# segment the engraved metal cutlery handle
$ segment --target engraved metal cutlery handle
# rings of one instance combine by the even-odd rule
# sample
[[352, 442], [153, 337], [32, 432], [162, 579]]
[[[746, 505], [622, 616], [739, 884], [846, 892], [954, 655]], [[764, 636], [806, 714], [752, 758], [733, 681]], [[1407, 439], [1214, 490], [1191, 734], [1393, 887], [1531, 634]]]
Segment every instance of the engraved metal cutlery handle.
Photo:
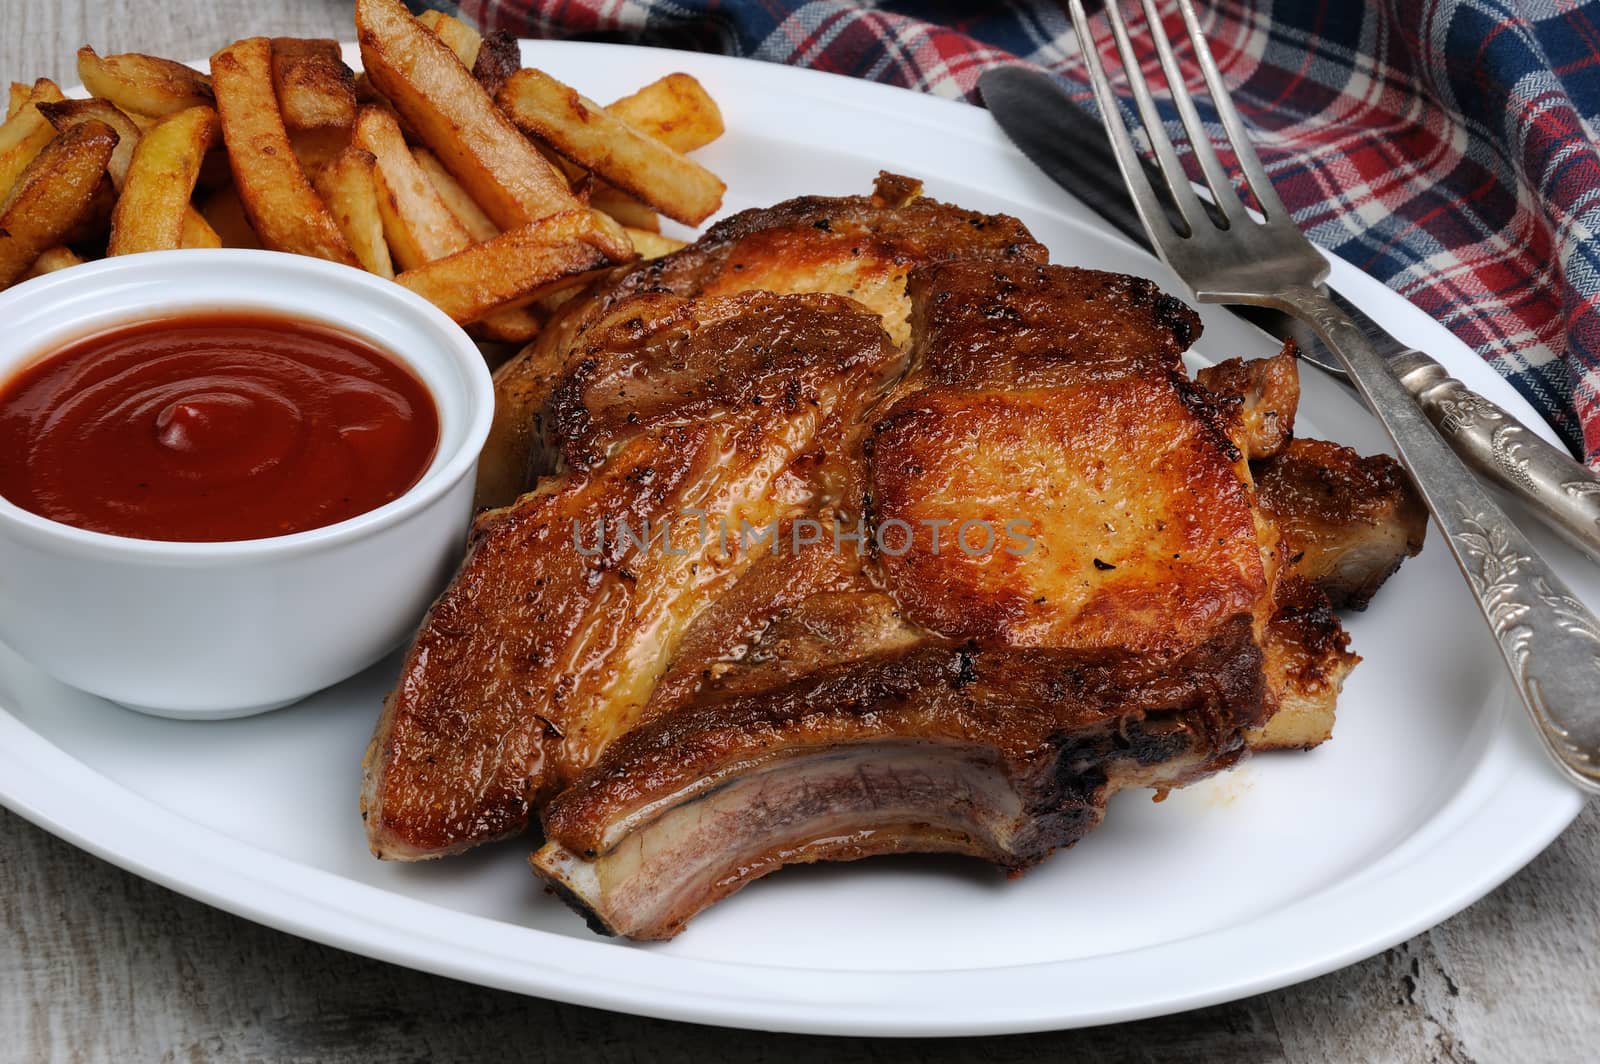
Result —
[[1600, 792], [1600, 622], [1570, 591], [1435, 431], [1421, 405], [1461, 396], [1447, 386], [1432, 400], [1416, 400], [1394, 367], [1378, 354], [1356, 323], [1313, 287], [1293, 286], [1270, 297], [1275, 306], [1308, 322], [1345, 364], [1354, 384], [1391, 434], [1398, 453], [1438, 525], [1496, 639], [1518, 691], [1541, 736], [1567, 775], [1589, 792]]
[[1600, 561], [1600, 478], [1497, 406], [1449, 375], [1443, 366], [1421, 352], [1409, 351], [1390, 357], [1398, 377], [1441, 433], [1468, 465], [1534, 508], [1562, 538]]

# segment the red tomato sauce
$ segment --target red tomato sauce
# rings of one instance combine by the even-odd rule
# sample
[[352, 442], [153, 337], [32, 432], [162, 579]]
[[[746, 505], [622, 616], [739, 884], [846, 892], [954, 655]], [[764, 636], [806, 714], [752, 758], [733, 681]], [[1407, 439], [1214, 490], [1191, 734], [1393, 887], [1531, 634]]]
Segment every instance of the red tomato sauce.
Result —
[[87, 336], [25, 368], [0, 387], [0, 496], [39, 516], [87, 530], [147, 540], [206, 542], [260, 539], [320, 528], [371, 511], [400, 496], [423, 476], [439, 444], [438, 413], [428, 389], [406, 368], [367, 342], [319, 325], [261, 314], [219, 313], [146, 321]]

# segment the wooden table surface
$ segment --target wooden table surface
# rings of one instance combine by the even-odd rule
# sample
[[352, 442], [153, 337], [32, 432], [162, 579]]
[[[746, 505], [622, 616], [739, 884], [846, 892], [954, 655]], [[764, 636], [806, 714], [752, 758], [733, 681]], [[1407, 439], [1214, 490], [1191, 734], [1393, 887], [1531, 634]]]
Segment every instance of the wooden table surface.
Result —
[[[260, 927], [157, 887], [73, 848], [7, 812], [0, 816], [0, 1060], [369, 1061], [561, 1057], [576, 1050], [587, 1059], [859, 1061], [897, 1057], [1004, 1062], [1036, 1059], [1130, 1061], [1543, 1061], [1592, 1059], [1600, 1004], [1600, 818], [1592, 804], [1564, 836], [1505, 886], [1452, 920], [1376, 958], [1299, 986], [1226, 1005], [1156, 1020], [1075, 1032], [949, 1041], [881, 1041], [758, 1034], [636, 1018], [517, 997], [369, 960]], [[0, 80], [53, 76], [71, 85], [73, 51], [86, 42], [104, 53], [143, 49], [180, 58], [203, 56], [232, 39], [256, 34], [352, 37], [352, 2], [340, 0], [3, 0]]]

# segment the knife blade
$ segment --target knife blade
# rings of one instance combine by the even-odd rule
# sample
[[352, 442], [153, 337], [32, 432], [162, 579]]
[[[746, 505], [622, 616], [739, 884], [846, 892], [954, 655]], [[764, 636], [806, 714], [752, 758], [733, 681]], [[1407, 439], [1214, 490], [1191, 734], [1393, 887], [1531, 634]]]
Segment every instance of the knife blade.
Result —
[[[1329, 295], [1361, 328], [1371, 343], [1389, 362], [1443, 437], [1476, 473], [1522, 500], [1535, 517], [1595, 560], [1600, 560], [1600, 477], [1495, 404], [1452, 377], [1437, 361], [1398, 340], [1341, 294], [1330, 290]], [[1100, 120], [1077, 104], [1052, 77], [1024, 67], [1008, 66], [988, 70], [978, 81], [983, 101], [1003, 131], [1034, 165], [1108, 223], [1149, 252], [1153, 248], [1129, 196]], [[1228, 305], [1227, 309], [1274, 340], [1294, 339], [1303, 358], [1348, 384], [1334, 359], [1310, 330], [1287, 316], [1261, 308]]]

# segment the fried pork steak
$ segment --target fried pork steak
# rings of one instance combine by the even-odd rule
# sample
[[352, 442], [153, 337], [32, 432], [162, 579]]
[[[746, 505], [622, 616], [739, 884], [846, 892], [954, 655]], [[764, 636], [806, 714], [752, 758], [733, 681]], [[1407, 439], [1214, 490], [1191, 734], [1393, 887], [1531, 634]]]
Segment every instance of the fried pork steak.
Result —
[[1017, 873], [1092, 830], [1117, 789], [1179, 786], [1232, 764], [1251, 749], [1312, 746], [1328, 737], [1338, 688], [1355, 661], [1328, 597], [1362, 602], [1421, 541], [1415, 498], [1386, 462], [1291, 438], [1298, 388], [1292, 351], [1259, 363], [1225, 363], [1190, 379], [1180, 358], [1201, 328], [1190, 309], [1138, 278], [1053, 265], [1016, 219], [977, 214], [916, 197], [914, 184], [886, 176], [873, 197], [806, 198], [733, 217], [678, 254], [613, 273], [570, 302], [537, 342], [498, 374], [499, 420], [479, 487], [487, 502], [458, 575], [424, 621], [368, 751], [362, 809], [374, 853], [397, 860], [436, 857], [542, 826], [533, 869], [601, 931], [646, 939], [674, 936], [697, 911], [784, 864], [909, 852], [973, 854]]

